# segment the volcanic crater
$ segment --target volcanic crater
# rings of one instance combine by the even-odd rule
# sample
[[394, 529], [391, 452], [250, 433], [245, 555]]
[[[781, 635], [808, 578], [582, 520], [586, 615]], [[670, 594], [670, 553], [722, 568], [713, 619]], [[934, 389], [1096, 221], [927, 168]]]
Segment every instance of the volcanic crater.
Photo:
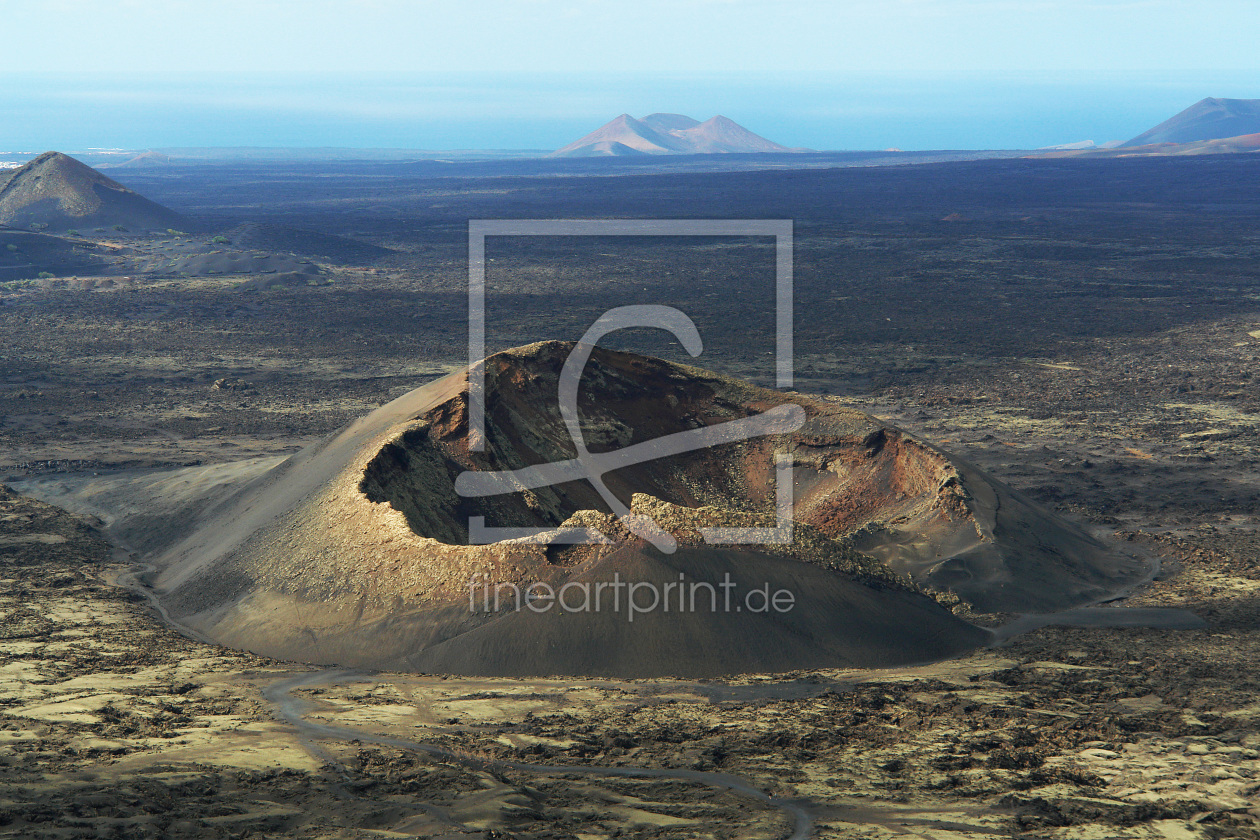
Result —
[[[557, 404], [559, 380], [573, 343], [542, 342], [486, 358], [484, 449], [469, 447], [468, 372], [457, 372], [411, 392], [274, 467], [255, 471], [181, 512], [187, 535], [154, 553], [155, 589], [177, 619], [218, 642], [285, 658], [358, 667], [488, 675], [588, 674], [630, 677], [699, 676], [823, 667], [897, 665], [952, 656], [991, 642], [990, 634], [950, 612], [960, 599], [985, 612], [1046, 612], [1094, 602], [1143, 577], [1147, 567], [971, 466], [868, 415], [827, 401], [764, 389], [708, 371], [634, 354], [596, 348], [582, 374], [578, 404], [582, 438], [591, 453], [615, 453], [675, 435], [789, 410], [804, 415], [800, 428], [661, 457], [628, 460], [602, 477], [614, 497], [632, 515], [617, 517], [591, 481], [580, 478], [493, 495], [460, 495], [459, 476], [565, 462], [579, 454]], [[624, 603], [613, 609], [537, 611], [511, 598], [493, 607], [475, 594], [490, 586], [516, 593], [531, 586], [610, 585], [618, 581], [718, 587], [726, 580], [739, 591], [791, 592], [790, 611], [750, 611], [737, 604], [628, 614]], [[791, 542], [753, 540], [747, 545], [713, 544], [705, 528], [768, 528], [778, 524], [776, 504], [785, 489], [792, 497]], [[471, 545], [470, 516], [498, 528], [550, 529], [552, 534]], [[671, 536], [677, 550], [661, 550], [633, 524], [644, 518]], [[556, 533], [578, 529], [600, 536], [593, 544], [553, 544]], [[776, 452], [791, 465], [776, 469]]]

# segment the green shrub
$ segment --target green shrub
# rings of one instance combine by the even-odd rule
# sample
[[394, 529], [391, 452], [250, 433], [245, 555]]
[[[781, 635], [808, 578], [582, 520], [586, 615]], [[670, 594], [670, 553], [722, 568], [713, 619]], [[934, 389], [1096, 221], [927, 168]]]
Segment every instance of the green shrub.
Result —
[[52, 272], [42, 271], [37, 274], [37, 279], [53, 279], [55, 276]]
[[17, 252], [19, 247], [14, 244], [6, 244], [6, 250], [10, 252]]
[[217, 244], [230, 244], [230, 240], [228, 237], [221, 235], [215, 235], [211, 240], [212, 243]]
[[113, 231], [126, 232], [129, 230], [126, 227], [120, 224], [113, 225]]
[[68, 235], [73, 236], [79, 236], [81, 235], [79, 231], [75, 229], [69, 229], [67, 232]]

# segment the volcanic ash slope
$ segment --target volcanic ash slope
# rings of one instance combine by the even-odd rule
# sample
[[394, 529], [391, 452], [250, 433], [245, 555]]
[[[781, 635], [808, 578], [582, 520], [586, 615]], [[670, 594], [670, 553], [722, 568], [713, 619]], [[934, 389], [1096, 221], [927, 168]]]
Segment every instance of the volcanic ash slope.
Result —
[[[951, 656], [988, 642], [990, 634], [961, 620], [918, 587], [952, 591], [981, 610], [1042, 612], [1090, 602], [1141, 576], [1144, 567], [975, 469], [860, 412], [748, 385], [716, 374], [633, 354], [597, 350], [584, 370], [579, 402], [584, 437], [592, 452], [612, 452], [672, 434], [752, 416], [791, 402], [807, 417], [802, 429], [625, 466], [604, 476], [614, 495], [676, 537], [679, 550], [665, 554], [626, 529], [585, 479], [492, 497], [464, 498], [455, 491], [456, 478], [466, 470], [505, 470], [575, 458], [576, 452], [557, 407], [558, 376], [573, 344], [547, 341], [487, 358], [486, 450], [468, 450], [467, 373], [454, 374], [411, 392], [252, 480], [197, 519], [186, 539], [161, 553], [156, 587], [173, 615], [223, 644], [292, 659], [369, 668], [489, 675], [587, 674], [638, 677], [906, 664]], [[482, 586], [581, 583], [589, 594], [601, 583], [654, 583], [658, 593], [680, 580], [734, 594], [716, 606], [702, 586], [697, 601], [630, 615], [624, 601], [595, 610], [570, 587], [569, 609], [536, 612], [503, 587], [499, 611], [486, 610]], [[791, 453], [796, 525], [790, 546], [713, 546], [700, 536], [703, 526], [773, 526], [776, 451]], [[521, 540], [468, 546], [470, 515], [497, 527], [592, 527], [610, 539], [602, 545], [552, 546]], [[792, 592], [793, 606], [785, 611], [744, 608], [748, 592]]]

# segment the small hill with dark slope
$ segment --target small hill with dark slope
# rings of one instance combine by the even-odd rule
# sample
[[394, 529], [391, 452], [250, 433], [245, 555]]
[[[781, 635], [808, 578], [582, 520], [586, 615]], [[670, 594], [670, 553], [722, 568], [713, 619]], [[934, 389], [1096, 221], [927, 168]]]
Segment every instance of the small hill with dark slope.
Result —
[[780, 153], [798, 151], [772, 142], [749, 131], [728, 118], [718, 115], [702, 123], [687, 116], [676, 114], [653, 114], [640, 120], [623, 114], [595, 131], [554, 152], [553, 157], [621, 156], [632, 154], [663, 155], [677, 154]]
[[223, 233], [236, 248], [280, 252], [288, 252], [336, 264], [362, 264], [396, 253], [390, 249], [340, 236], [278, 225], [247, 222], [230, 229]]
[[165, 154], [149, 150], [122, 162], [103, 165], [99, 168], [111, 169], [164, 167], [172, 165], [173, 159]]
[[100, 275], [116, 269], [108, 250], [90, 242], [0, 226], [0, 282], [35, 278], [44, 271], [59, 277], [70, 275]]
[[1260, 99], [1230, 99], [1206, 98], [1164, 122], [1126, 142], [1123, 147], [1141, 146], [1162, 143], [1174, 143], [1179, 144], [1239, 137], [1245, 135], [1260, 133]]
[[188, 219], [151, 201], [71, 157], [58, 152], [47, 152], [19, 168], [0, 176], [0, 223], [22, 228], [40, 225], [56, 230], [121, 225], [130, 229], [186, 229], [191, 226]]

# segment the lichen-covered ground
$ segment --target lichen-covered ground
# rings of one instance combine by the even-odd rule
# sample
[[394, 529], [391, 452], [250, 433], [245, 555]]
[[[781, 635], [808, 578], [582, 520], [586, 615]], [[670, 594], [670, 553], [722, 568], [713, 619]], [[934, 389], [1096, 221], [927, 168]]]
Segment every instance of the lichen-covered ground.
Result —
[[7, 492], [0, 501], [0, 612], [0, 836], [37, 837], [780, 837], [791, 831], [787, 815], [735, 794], [684, 781], [623, 779], [470, 767], [371, 742], [380, 735], [432, 743], [468, 756], [543, 764], [627, 765], [716, 771], [744, 777], [771, 794], [809, 801], [819, 837], [1260, 837], [1260, 680], [1253, 666], [1260, 658], [1255, 535], [1204, 529], [1190, 535], [1144, 539], [1167, 560], [1166, 575], [1132, 602], [1192, 607], [1212, 623], [1205, 631], [1045, 629], [966, 659], [892, 672], [814, 672], [710, 682], [447, 679], [414, 675], [359, 676], [295, 692], [311, 706], [306, 718], [362, 730], [365, 740], [309, 742], [273, 714], [260, 691], [303, 668], [192, 642], [161, 626], [138, 597], [104, 583], [120, 568], [89, 527], [52, 507]]

